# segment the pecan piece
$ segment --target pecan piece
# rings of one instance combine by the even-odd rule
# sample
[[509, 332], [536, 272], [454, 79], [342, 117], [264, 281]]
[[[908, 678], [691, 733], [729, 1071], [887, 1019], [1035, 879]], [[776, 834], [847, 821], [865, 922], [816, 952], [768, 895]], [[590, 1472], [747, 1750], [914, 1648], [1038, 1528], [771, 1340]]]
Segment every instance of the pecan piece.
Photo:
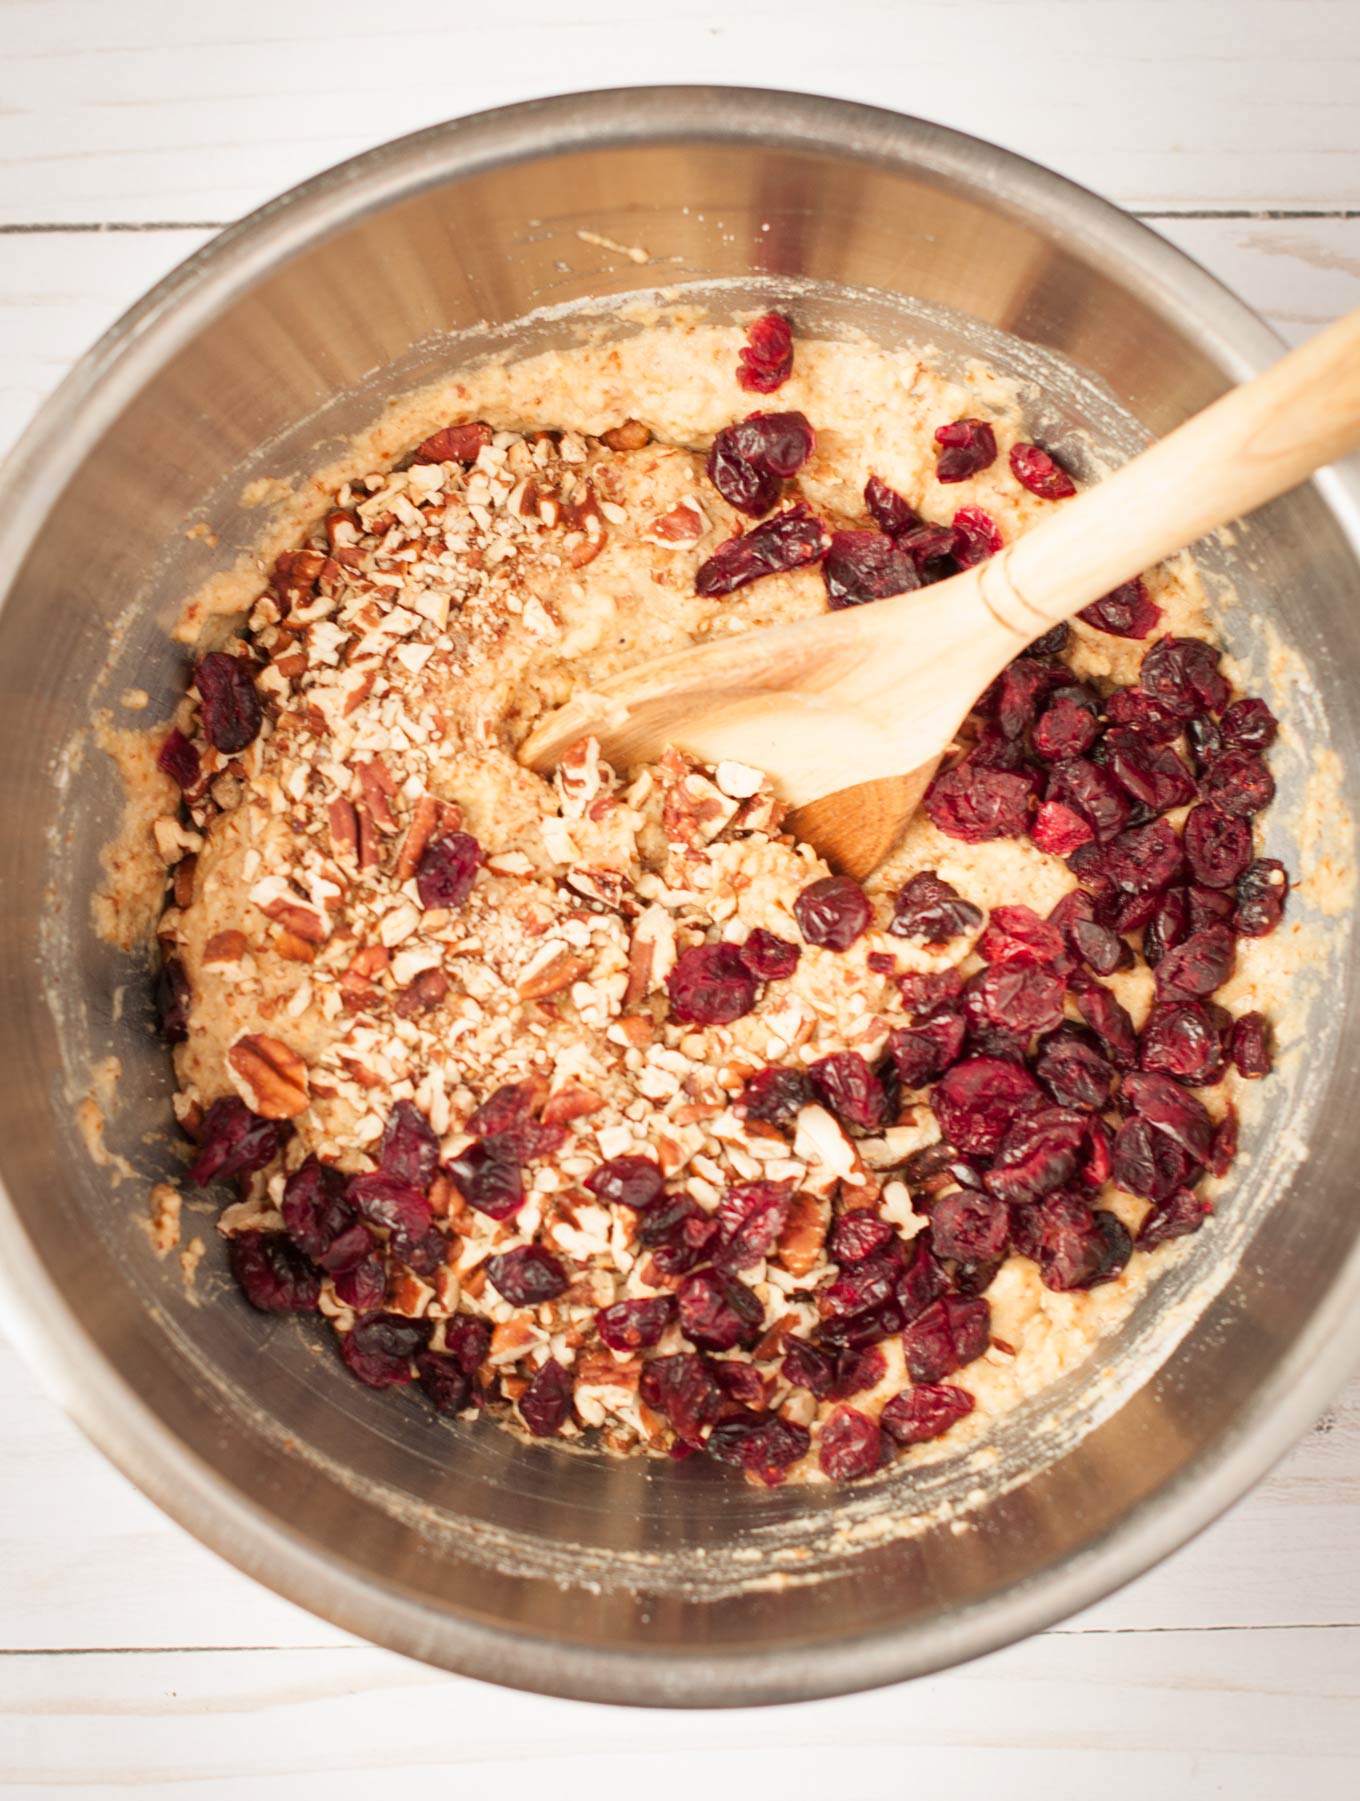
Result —
[[193, 898], [197, 861], [197, 855], [190, 853], [181, 858], [175, 869], [173, 879], [173, 894], [174, 904], [181, 909], [186, 908], [191, 904]]
[[529, 1000], [545, 998], [563, 991], [586, 974], [590, 967], [589, 962], [563, 947], [556, 952], [550, 960], [540, 966], [530, 965], [529, 971], [518, 982], [516, 990], [521, 999]]
[[394, 1010], [399, 1017], [410, 1020], [433, 1010], [439, 1006], [449, 991], [449, 980], [442, 969], [432, 967], [419, 972], [394, 1001]]
[[280, 956], [288, 960], [306, 963], [314, 962], [316, 955], [316, 946], [301, 936], [285, 928], [280, 930], [274, 941], [274, 948]]
[[396, 793], [396, 784], [383, 758], [379, 755], [358, 766], [356, 771], [364, 798], [375, 824], [384, 831], [395, 831], [397, 823], [390, 806], [390, 800]]
[[574, 1082], [568, 1081], [558, 1092], [549, 1097], [544, 1106], [541, 1117], [544, 1124], [563, 1124], [600, 1110], [607, 1104], [603, 1098]]
[[607, 448], [619, 452], [636, 451], [646, 446], [651, 440], [652, 435], [650, 429], [636, 419], [630, 418], [618, 426], [601, 433], [601, 441]]
[[202, 960], [204, 965], [237, 963], [247, 954], [248, 944], [245, 934], [238, 930], [225, 930], [211, 935], [204, 948]]
[[668, 512], [652, 519], [645, 534], [652, 539], [666, 545], [692, 544], [702, 537], [707, 527], [707, 521], [697, 504], [683, 500]]
[[468, 466], [475, 461], [482, 448], [491, 444], [494, 434], [490, 425], [480, 420], [445, 427], [435, 432], [420, 444], [412, 460], [418, 462], [457, 462]]
[[821, 1261], [830, 1215], [829, 1203], [805, 1191], [799, 1191], [792, 1196], [786, 1224], [778, 1242], [777, 1261], [794, 1275], [805, 1275]]
[[433, 795], [425, 794], [415, 803], [410, 823], [401, 844], [394, 871], [394, 881], [400, 886], [414, 875], [416, 867], [434, 832], [439, 816], [439, 803]]
[[262, 1034], [248, 1034], [237, 1040], [228, 1051], [227, 1060], [233, 1081], [251, 1109], [263, 1118], [275, 1120], [292, 1119], [304, 1112], [309, 1104], [308, 1071], [302, 1058], [280, 1041]]

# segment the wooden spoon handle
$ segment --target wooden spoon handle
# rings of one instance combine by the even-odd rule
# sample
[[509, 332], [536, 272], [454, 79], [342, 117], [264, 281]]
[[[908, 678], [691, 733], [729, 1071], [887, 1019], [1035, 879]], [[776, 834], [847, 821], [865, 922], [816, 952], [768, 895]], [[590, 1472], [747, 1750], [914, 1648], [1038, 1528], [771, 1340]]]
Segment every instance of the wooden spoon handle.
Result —
[[1360, 310], [1341, 319], [1250, 382], [1231, 391], [1095, 487], [1053, 509], [1050, 517], [988, 563], [980, 587], [987, 609], [1027, 640], [1213, 529], [1286, 492], [1322, 466], [1360, 446]]

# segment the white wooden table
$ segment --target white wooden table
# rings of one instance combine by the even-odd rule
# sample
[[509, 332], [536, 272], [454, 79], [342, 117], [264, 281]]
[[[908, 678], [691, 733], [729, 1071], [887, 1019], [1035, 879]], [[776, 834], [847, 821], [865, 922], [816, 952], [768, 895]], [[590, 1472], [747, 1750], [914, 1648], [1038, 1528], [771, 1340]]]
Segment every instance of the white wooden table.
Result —
[[[0, 1790], [348, 1800], [466, 1775], [483, 1794], [625, 1797], [888, 1795], [1050, 1797], [1086, 1784], [1105, 1801], [1218, 1795], [1272, 1801], [1299, 1791], [1318, 1801], [1360, 1794], [1360, 1381], [1250, 1498], [1165, 1566], [1064, 1627], [955, 1673], [865, 1697], [788, 1709], [680, 1718], [541, 1700], [447, 1677], [352, 1641], [252, 1585], [167, 1522], [86, 1445], [10, 1349], [0, 1343]], [[0, 451], [80, 351], [152, 282], [228, 220], [341, 157], [444, 116], [557, 90], [663, 79], [806, 87], [922, 113], [1023, 150], [1154, 220], [1295, 340], [1360, 299], [1360, 4], [1355, 0], [845, 0], [833, 8], [797, 0], [685, 0], [662, 11], [637, 0], [595, 0], [582, 19], [560, 4], [386, 6], [367, 0], [0, 0]]]

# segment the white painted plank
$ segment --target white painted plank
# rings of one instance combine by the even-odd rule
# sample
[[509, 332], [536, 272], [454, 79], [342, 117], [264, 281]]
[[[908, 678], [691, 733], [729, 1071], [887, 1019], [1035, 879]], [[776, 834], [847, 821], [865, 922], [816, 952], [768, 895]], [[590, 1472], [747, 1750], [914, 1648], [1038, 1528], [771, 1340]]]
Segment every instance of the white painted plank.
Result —
[[[6, 1451], [0, 1476], [0, 1650], [52, 1650], [93, 1647], [310, 1646], [344, 1643], [345, 1636], [252, 1583], [173, 1525], [92, 1449], [54, 1405], [42, 1397], [15, 1352], [0, 1344], [0, 1416], [5, 1422]], [[1234, 1511], [1167, 1563], [1072, 1623], [1072, 1628], [1099, 1633], [1137, 1629], [1360, 1625], [1360, 1378], [1321, 1425]]]
[[1354, 208], [1359, 133], [1360, 8], [1346, 0], [1022, 0], [844, 0], [832, 12], [813, 0], [684, 0], [664, 8], [597, 0], [585, 15], [549, 0], [522, 0], [514, 8], [448, 4], [399, 10], [359, 0], [235, 0], [231, 6], [182, 5], [182, 0], [10, 0], [4, 8], [3, 105], [0, 109], [0, 220], [228, 220], [348, 154], [441, 119], [539, 94], [663, 81], [807, 88], [931, 117], [1015, 148], [1123, 201], [1146, 206]]
[[532, 1698], [445, 1676], [370, 1650], [8, 1658], [0, 1682], [0, 1788], [82, 1797], [169, 1792], [182, 1801], [211, 1801], [226, 1789], [262, 1801], [368, 1801], [375, 1793], [434, 1792], [441, 1776], [476, 1780], [477, 1792], [518, 1800], [554, 1794], [598, 1801], [694, 1801], [695, 1795], [764, 1795], [794, 1801], [883, 1793], [933, 1801], [998, 1792], [1011, 1801], [1043, 1801], [1089, 1788], [1105, 1801], [1145, 1801], [1149, 1794], [1276, 1801], [1305, 1783], [1312, 1801], [1347, 1801], [1354, 1795], [1360, 1746], [1360, 1630], [1041, 1638], [945, 1676], [845, 1700], [771, 1710], [672, 1716]]
[[[154, 282], [213, 235], [205, 231], [140, 231], [100, 233], [0, 233], [0, 455], [5, 451], [41, 401], [85, 348]], [[1360, 302], [1360, 218], [1326, 220], [1158, 220], [1155, 227], [1204, 264], [1263, 313], [1290, 342], [1296, 342], [1323, 323]]]

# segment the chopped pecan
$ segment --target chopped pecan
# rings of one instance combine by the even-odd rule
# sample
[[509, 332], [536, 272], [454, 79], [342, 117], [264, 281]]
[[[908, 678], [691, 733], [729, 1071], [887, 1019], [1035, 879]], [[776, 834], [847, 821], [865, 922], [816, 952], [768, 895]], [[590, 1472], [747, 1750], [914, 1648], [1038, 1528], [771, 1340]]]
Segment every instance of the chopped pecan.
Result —
[[631, 881], [620, 871], [601, 866], [574, 866], [569, 869], [565, 878], [567, 885], [577, 892], [615, 911], [630, 912], [635, 910], [634, 890]]
[[602, 1097], [572, 1081], [568, 1081], [564, 1086], [549, 1098], [544, 1106], [541, 1117], [544, 1124], [564, 1124], [602, 1109], [607, 1104]]
[[481, 420], [447, 426], [435, 432], [420, 444], [412, 460], [418, 462], [457, 462], [466, 466], [475, 462], [481, 450], [492, 443], [494, 434], [491, 426]]
[[544, 998], [561, 992], [586, 975], [590, 967], [588, 961], [561, 946], [545, 961], [535, 960], [517, 983], [516, 991], [521, 998], [527, 1000]]
[[338, 547], [348, 549], [355, 545], [362, 534], [362, 526], [356, 513], [338, 508], [327, 513], [324, 524], [328, 540], [333, 551]]
[[285, 608], [312, 595], [328, 559], [322, 551], [310, 549], [283, 552], [276, 559], [269, 583], [270, 588]]
[[702, 537], [707, 527], [707, 520], [697, 504], [683, 499], [674, 508], [650, 521], [646, 535], [664, 544], [692, 544]]
[[650, 429], [636, 419], [629, 418], [620, 425], [601, 433], [601, 442], [608, 448], [617, 452], [627, 452], [639, 450], [650, 442], [652, 435]]
[[641, 1363], [639, 1359], [618, 1360], [608, 1349], [584, 1353], [574, 1366], [574, 1375], [577, 1385], [623, 1388], [633, 1390], [637, 1388], [640, 1377]]
[[317, 953], [315, 944], [285, 928], [279, 931], [274, 940], [274, 948], [281, 957], [296, 962], [310, 963], [314, 961]]
[[410, 822], [400, 847], [394, 871], [394, 880], [399, 886], [412, 877], [423, 853], [430, 841], [438, 820], [439, 803], [434, 796], [425, 793], [415, 803]]
[[534, 1344], [541, 1342], [541, 1335], [535, 1328], [530, 1318], [523, 1312], [516, 1312], [510, 1319], [496, 1324], [493, 1330], [487, 1359], [492, 1363], [513, 1362]]
[[390, 806], [390, 800], [397, 792], [396, 784], [383, 758], [377, 756], [358, 766], [356, 771], [364, 798], [376, 826], [385, 831], [395, 831], [397, 823]]
[[248, 952], [248, 942], [243, 932], [231, 929], [212, 934], [205, 945], [202, 958], [204, 965], [238, 963]]
[[358, 858], [359, 868], [364, 871], [378, 867], [381, 861], [381, 849], [372, 815], [365, 800], [360, 800], [355, 806], [358, 841]]
[[173, 894], [174, 904], [181, 908], [186, 908], [192, 903], [198, 857], [192, 853], [181, 858], [174, 871], [173, 882]]
[[252, 1111], [267, 1119], [280, 1120], [293, 1118], [304, 1112], [309, 1104], [308, 1071], [303, 1059], [281, 1041], [262, 1034], [248, 1034], [237, 1040], [226, 1054], [233, 1080]]
[[786, 1225], [778, 1240], [777, 1261], [794, 1275], [805, 1275], [821, 1261], [830, 1217], [829, 1203], [805, 1190], [792, 1195]]
[[413, 1019], [432, 1011], [440, 1005], [449, 991], [449, 980], [441, 968], [427, 968], [416, 975], [410, 983], [397, 997], [394, 1003], [394, 1010], [402, 1019]]
[[320, 913], [300, 898], [294, 900], [281, 896], [262, 905], [261, 911], [285, 929], [315, 944], [325, 943], [329, 934], [326, 922]]
[[353, 803], [344, 797], [337, 797], [327, 804], [333, 850], [338, 857], [358, 859], [359, 845], [357, 816]]

